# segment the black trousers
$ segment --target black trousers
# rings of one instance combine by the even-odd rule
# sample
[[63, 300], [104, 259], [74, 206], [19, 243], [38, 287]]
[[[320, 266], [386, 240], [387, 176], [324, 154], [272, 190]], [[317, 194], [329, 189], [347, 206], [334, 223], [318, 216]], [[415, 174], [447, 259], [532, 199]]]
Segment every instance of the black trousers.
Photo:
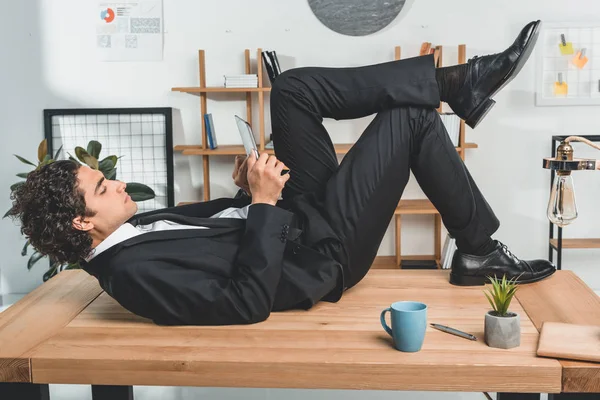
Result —
[[[275, 155], [290, 168], [291, 176], [283, 192], [283, 199], [306, 193], [317, 193], [322, 202], [325, 217], [342, 242], [342, 248], [326, 248], [319, 249], [340, 261], [346, 270], [346, 287], [351, 287], [360, 281], [370, 268], [412, 171], [421, 188], [440, 213], [443, 223], [451, 235], [456, 238], [458, 247], [475, 247], [486, 242], [499, 226], [498, 220], [476, 185], [453, 145], [435, 108], [439, 106], [440, 100], [432, 55], [414, 58], [355, 68], [332, 68], [310, 67], [287, 70], [277, 78], [271, 92], [271, 114]], [[358, 118], [377, 113], [375, 117], [339, 165], [331, 138], [322, 123], [324, 117], [339, 120]]]

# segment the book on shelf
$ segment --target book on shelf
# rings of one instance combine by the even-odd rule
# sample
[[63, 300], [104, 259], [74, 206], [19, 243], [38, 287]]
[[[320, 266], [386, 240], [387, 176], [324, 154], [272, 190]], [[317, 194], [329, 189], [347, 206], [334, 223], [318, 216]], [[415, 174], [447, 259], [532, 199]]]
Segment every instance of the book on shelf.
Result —
[[451, 267], [452, 259], [456, 250], [457, 250], [456, 241], [450, 234], [447, 234], [442, 251], [441, 256], [440, 264], [442, 269], [448, 269]]
[[272, 51], [269, 53], [274, 65], [276, 70], [276, 76], [280, 75], [282, 71], [280, 66], [279, 61], [277, 56], [276, 51]]
[[204, 115], [207, 136], [209, 148], [211, 149], [215, 149], [218, 147], [215, 132], [212, 114], [210, 113]]
[[452, 142], [455, 147], [459, 146], [460, 124], [460, 118], [456, 114], [452, 113], [440, 113], [440, 117]]
[[281, 74], [281, 68], [275, 51], [262, 51], [262, 57], [265, 68], [271, 84], [274, 82], [277, 76]]
[[257, 74], [245, 74], [241, 75], [224, 75], [225, 83], [225, 88], [253, 88], [258, 87], [258, 78]]

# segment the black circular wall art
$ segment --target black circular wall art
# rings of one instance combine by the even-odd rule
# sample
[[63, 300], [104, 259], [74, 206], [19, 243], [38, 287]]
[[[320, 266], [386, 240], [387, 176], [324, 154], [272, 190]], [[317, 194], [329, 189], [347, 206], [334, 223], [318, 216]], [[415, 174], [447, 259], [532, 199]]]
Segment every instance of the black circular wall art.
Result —
[[382, 29], [391, 23], [398, 15], [404, 6], [407, 0], [308, 0], [309, 5], [316, 17], [327, 27], [332, 30], [341, 34], [352, 36], [363, 36], [371, 34]]

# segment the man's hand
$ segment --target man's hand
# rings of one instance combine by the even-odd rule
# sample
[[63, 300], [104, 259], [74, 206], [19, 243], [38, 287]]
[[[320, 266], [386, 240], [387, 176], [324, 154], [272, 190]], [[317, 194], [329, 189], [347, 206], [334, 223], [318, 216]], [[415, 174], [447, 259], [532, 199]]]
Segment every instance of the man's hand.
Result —
[[281, 192], [290, 176], [289, 174], [281, 175], [283, 170], [288, 168], [274, 156], [270, 156], [266, 153], [262, 153], [257, 161], [254, 155], [247, 157], [247, 168], [248, 166], [247, 178], [252, 195], [252, 204], [259, 203], [265, 203], [275, 205]]
[[250, 197], [252, 194], [248, 182], [248, 165], [247, 160], [249, 159], [238, 154], [235, 159], [234, 169], [232, 175], [235, 184], [246, 192]]

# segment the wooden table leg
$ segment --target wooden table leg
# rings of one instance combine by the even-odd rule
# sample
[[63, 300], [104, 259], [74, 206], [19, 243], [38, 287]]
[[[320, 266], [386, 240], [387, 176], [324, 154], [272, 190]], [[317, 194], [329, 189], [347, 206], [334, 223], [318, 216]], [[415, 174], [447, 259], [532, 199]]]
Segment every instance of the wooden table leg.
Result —
[[396, 222], [395, 231], [395, 237], [396, 257], [396, 263], [397, 267], [401, 268], [401, 216], [402, 215], [399, 214], [395, 215], [395, 224]]
[[438, 268], [441, 268], [441, 253], [442, 249], [441, 240], [441, 230], [442, 222], [440, 214], [434, 214], [434, 250], [435, 258]]
[[563, 393], [559, 394], [548, 394], [548, 400], [590, 400], [594, 399], [595, 400], [600, 399], [600, 393]]
[[498, 393], [497, 396], [497, 400], [540, 400], [540, 394], [536, 393]]
[[38, 400], [50, 400], [49, 392], [49, 388], [48, 384], [17, 383], [0, 383], [0, 399]]
[[134, 399], [132, 386], [123, 386], [101, 385], [92, 385], [92, 400], [132, 400]]

